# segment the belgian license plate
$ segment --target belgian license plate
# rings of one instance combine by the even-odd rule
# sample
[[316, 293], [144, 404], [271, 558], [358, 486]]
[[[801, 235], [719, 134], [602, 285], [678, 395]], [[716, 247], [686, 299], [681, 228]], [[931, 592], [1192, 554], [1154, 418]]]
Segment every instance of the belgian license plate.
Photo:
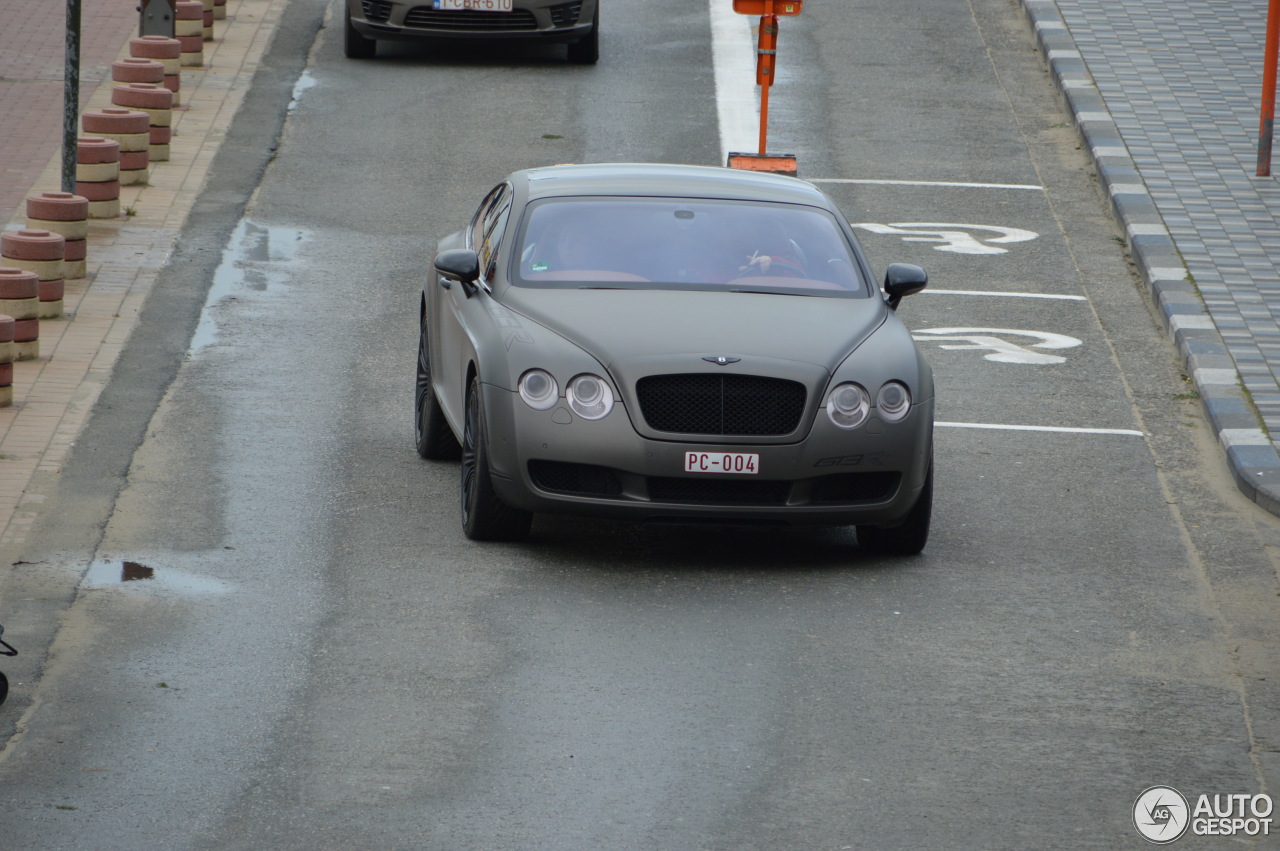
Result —
[[432, 8], [436, 10], [471, 10], [478, 11], [511, 12], [513, 0], [433, 0]]
[[736, 453], [687, 451], [685, 456], [684, 473], [725, 473], [754, 475], [759, 473], [759, 455], [752, 453]]

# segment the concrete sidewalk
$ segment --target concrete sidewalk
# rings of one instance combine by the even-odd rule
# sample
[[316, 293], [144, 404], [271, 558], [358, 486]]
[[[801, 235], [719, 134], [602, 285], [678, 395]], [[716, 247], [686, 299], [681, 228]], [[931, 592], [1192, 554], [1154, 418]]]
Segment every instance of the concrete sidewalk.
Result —
[[[87, 277], [66, 280], [64, 318], [40, 321], [40, 358], [14, 363], [13, 406], [0, 409], [0, 555], [13, 562], [101, 390], [109, 380], [112, 368], [205, 180], [209, 164], [247, 90], [288, 0], [228, 0], [226, 19], [215, 21], [213, 40], [204, 42], [204, 66], [181, 70], [181, 106], [174, 110], [170, 161], [153, 164], [147, 185], [121, 187], [119, 219], [90, 219]], [[61, 163], [65, 14], [64, 3], [0, 0], [0, 149], [4, 178], [0, 188], [0, 212], [9, 228], [26, 226], [25, 200], [29, 195], [61, 189]], [[138, 33], [137, 3], [117, 0], [84, 0], [82, 9], [81, 112], [111, 106], [111, 62], [129, 56], [129, 39]]]

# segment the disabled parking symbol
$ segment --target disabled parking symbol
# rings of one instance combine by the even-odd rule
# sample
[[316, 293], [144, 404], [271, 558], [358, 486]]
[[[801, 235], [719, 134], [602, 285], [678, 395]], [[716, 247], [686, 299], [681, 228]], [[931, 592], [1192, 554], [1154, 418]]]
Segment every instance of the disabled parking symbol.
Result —
[[1030, 241], [1038, 237], [1038, 233], [1018, 228], [958, 223], [917, 223], [907, 222], [889, 224], [867, 223], [851, 223], [853, 227], [884, 235], [898, 235], [906, 242], [930, 242], [939, 244], [933, 246], [936, 251], [974, 255], [993, 255], [1007, 253], [1007, 249], [999, 246], [1006, 244]]
[[[939, 343], [941, 348], [951, 350], [986, 350], [985, 360], [1002, 363], [1041, 365], [1062, 364], [1066, 358], [1050, 353], [1045, 350], [1063, 350], [1081, 346], [1083, 341], [1070, 336], [1048, 332], [1008, 329], [947, 327], [912, 331], [913, 338], [921, 342], [931, 340]], [[1011, 342], [1004, 337], [1014, 337], [1022, 340], [1023, 344]], [[1034, 342], [1026, 342], [1028, 338]]]

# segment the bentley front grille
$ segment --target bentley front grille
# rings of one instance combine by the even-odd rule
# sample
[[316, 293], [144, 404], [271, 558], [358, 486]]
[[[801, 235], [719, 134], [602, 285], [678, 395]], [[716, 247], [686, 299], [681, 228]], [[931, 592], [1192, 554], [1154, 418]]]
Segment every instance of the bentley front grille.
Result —
[[719, 436], [778, 436], [790, 434], [798, 429], [806, 400], [806, 390], [803, 384], [789, 380], [755, 376], [704, 374], [651, 375], [639, 380], [636, 387], [642, 415], [647, 424], [656, 431], [684, 434]]

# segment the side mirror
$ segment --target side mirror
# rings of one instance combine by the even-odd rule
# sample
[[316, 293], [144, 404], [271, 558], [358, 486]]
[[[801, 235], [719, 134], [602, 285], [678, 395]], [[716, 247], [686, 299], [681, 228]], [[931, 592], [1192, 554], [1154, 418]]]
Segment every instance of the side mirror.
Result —
[[884, 290], [887, 296], [886, 301], [891, 309], [896, 309], [902, 298], [919, 293], [927, 287], [928, 277], [924, 269], [916, 265], [901, 263], [894, 263], [889, 265], [886, 271], [884, 283]]
[[468, 296], [472, 294], [475, 284], [479, 277], [479, 260], [476, 252], [469, 249], [454, 249], [440, 253], [435, 259], [433, 265], [436, 272], [444, 279], [441, 283], [448, 287], [447, 281], [456, 281], [462, 284]]

